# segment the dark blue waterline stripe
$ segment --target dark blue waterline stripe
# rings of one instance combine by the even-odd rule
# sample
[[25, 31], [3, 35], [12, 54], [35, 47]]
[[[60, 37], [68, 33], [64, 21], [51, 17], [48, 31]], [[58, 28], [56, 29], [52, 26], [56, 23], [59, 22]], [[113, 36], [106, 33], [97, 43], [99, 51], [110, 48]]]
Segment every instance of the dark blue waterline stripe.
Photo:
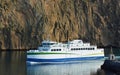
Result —
[[100, 59], [105, 57], [103, 56], [100, 56], [96, 57], [86, 57], [74, 58], [69, 58], [57, 59], [39, 59], [27, 58], [27, 61], [34, 62], [63, 62], [76, 61], [89, 60], [95, 60]]

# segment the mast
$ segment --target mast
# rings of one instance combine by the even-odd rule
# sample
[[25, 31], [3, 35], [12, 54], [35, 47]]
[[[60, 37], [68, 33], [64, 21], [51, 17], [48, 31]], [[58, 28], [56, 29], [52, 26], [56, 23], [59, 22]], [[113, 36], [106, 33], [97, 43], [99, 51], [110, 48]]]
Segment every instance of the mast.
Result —
[[111, 47], [109, 56], [109, 60], [115, 60], [115, 55], [113, 54], [112, 47]]

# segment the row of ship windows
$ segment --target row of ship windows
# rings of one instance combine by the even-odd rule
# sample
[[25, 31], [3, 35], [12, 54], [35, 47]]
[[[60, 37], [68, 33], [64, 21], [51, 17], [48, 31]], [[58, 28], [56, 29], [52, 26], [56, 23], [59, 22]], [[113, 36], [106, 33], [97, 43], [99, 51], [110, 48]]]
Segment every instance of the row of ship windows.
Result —
[[55, 43], [42, 43], [42, 45], [53, 45]]
[[61, 49], [51, 49], [51, 51], [61, 51]]
[[94, 48], [71, 48], [71, 50], [94, 50]]
[[[71, 50], [94, 50], [94, 48], [71, 48]], [[51, 51], [61, 51], [61, 49], [51, 49]]]

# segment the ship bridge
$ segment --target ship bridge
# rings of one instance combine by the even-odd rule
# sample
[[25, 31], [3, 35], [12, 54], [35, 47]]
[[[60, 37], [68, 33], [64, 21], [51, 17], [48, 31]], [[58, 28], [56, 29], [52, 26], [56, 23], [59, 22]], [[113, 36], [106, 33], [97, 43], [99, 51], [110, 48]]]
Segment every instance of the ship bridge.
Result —
[[75, 40], [68, 42], [71, 44], [79, 44], [77, 43], [82, 44], [83, 44], [83, 41], [81, 40]]
[[58, 42], [50, 41], [46, 41], [46, 40], [42, 42], [42, 45], [45, 46], [49, 46], [57, 43]]

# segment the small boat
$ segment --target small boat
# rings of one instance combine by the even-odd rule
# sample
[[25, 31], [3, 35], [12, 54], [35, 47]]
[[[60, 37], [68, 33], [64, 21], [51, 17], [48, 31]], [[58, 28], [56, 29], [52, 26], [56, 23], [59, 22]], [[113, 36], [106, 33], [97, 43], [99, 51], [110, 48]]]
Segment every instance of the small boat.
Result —
[[27, 62], [34, 63], [38, 63], [36, 62], [43, 63], [56, 63], [65, 62], [63, 63], [68, 62], [75, 62], [83, 60], [99, 59], [104, 58], [104, 49], [102, 48], [97, 48], [97, 46], [95, 45], [90, 45], [90, 43], [83, 43], [83, 41], [81, 40], [75, 40], [69, 41], [66, 43], [61, 43], [53, 41], [45, 40], [43, 42], [42, 40], [41, 46], [39, 46], [37, 50], [31, 50], [27, 51]]
[[115, 73], [119, 75], [120, 75], [120, 68], [119, 70], [120, 66], [120, 61], [116, 59], [115, 55], [113, 53], [112, 46], [111, 49], [108, 59], [105, 60], [103, 64], [102, 66], [101, 64], [101, 69], [107, 70]]

